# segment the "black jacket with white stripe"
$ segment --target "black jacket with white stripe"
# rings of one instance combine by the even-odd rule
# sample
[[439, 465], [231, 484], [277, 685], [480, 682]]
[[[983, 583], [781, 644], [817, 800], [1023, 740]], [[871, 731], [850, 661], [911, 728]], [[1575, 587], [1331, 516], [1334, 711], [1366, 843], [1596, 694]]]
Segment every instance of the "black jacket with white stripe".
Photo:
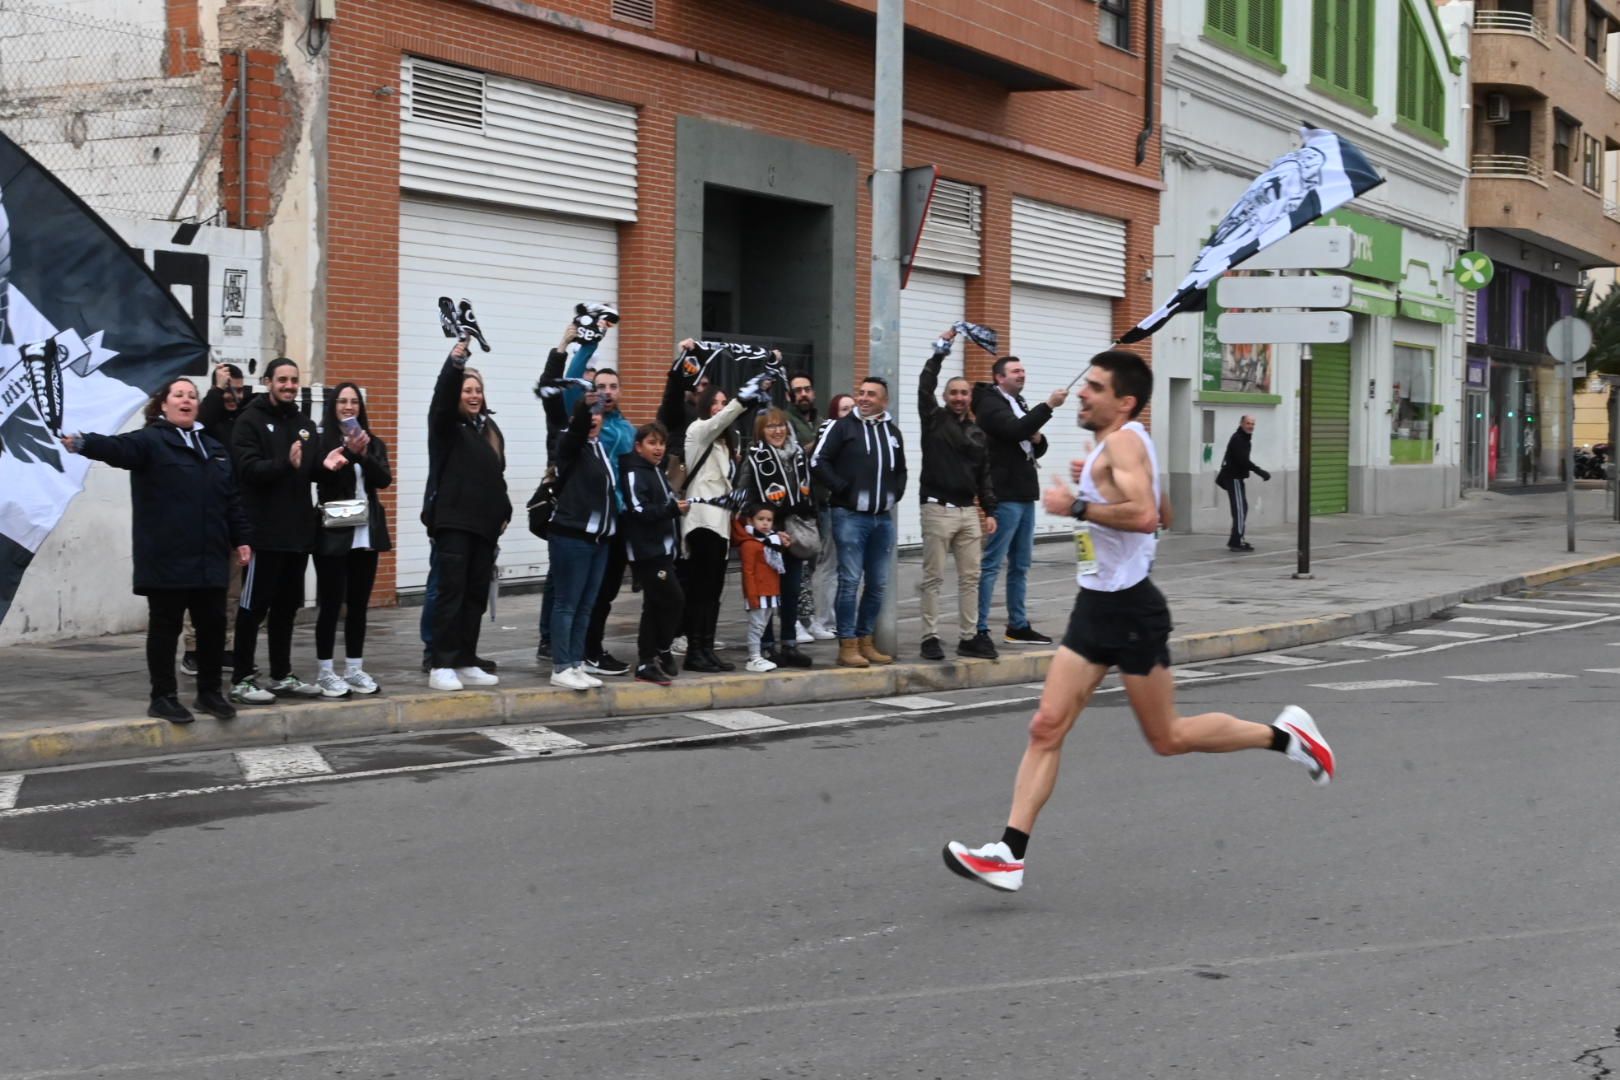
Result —
[[568, 428], [559, 441], [556, 458], [559, 488], [550, 526], [551, 536], [562, 535], [595, 542], [605, 541], [617, 531], [618, 509], [615, 495], [618, 479], [617, 463], [611, 461], [601, 442], [590, 438], [592, 409], [582, 398], [576, 406]]
[[633, 450], [619, 456], [621, 491], [624, 507], [619, 520], [629, 562], [648, 562], [676, 558], [680, 549], [680, 509], [676, 498], [669, 487], [662, 470]]
[[865, 513], [885, 512], [899, 502], [906, 488], [907, 472], [902, 433], [897, 421], [887, 411], [869, 420], [862, 418], [857, 410], [824, 427], [812, 457], [811, 465], [814, 476], [826, 486], [831, 505]]

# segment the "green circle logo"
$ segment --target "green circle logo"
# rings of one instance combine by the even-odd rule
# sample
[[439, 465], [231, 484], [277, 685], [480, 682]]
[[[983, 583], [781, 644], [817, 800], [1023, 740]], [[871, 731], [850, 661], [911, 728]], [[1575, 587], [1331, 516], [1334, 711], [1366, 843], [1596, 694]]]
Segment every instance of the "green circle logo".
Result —
[[1461, 253], [1453, 267], [1453, 271], [1457, 285], [1467, 291], [1476, 291], [1485, 287], [1494, 278], [1494, 262], [1486, 255], [1476, 251]]

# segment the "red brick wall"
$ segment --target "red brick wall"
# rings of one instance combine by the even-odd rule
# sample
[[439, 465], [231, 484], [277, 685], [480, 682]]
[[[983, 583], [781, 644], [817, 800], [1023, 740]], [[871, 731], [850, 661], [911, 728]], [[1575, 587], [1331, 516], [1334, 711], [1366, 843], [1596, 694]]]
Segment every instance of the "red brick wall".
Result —
[[200, 49], [200, 23], [199, 0], [166, 0], [165, 14], [167, 42], [165, 52], [165, 74], [171, 77], [189, 74], [198, 70], [201, 64]]
[[[635, 104], [639, 109], [639, 221], [620, 227], [620, 363], [629, 415], [652, 415], [674, 343], [674, 126], [679, 115], [706, 117], [852, 154], [862, 175], [871, 169], [871, 113], [860, 104], [872, 91], [871, 41], [842, 34], [746, 0], [664, 1], [652, 31], [609, 21], [608, 0], [568, 3], [555, 8], [604, 28], [595, 36], [493, 9], [496, 4], [527, 10], [522, 0], [396, 0], [388, 5], [353, 5], [333, 27], [328, 140], [326, 382], [353, 378], [370, 388], [369, 412], [384, 439], [396, 436], [399, 96], [377, 96], [379, 86], [398, 87], [402, 55], [413, 54]], [[1135, 141], [1142, 124], [1143, 63], [1139, 56], [1097, 46], [1097, 86], [1086, 92], [1011, 94], [991, 82], [923, 62], [907, 64], [906, 162], [935, 162], [945, 177], [985, 187], [983, 274], [969, 283], [967, 318], [1001, 327], [1009, 350], [1011, 200], [1020, 195], [1127, 220], [1127, 296], [1116, 307], [1116, 332], [1122, 332], [1151, 310], [1151, 287], [1144, 282], [1158, 210], [1158, 139], [1150, 140], [1145, 166], [1134, 164]], [[864, 370], [869, 281], [869, 198], [859, 187], [855, 339], [844, 344]], [[803, 80], [799, 91], [736, 73], [736, 64]], [[386, 557], [379, 573], [379, 595], [393, 592], [393, 562]], [[1086, 34], [1095, 39], [1094, 8], [1082, 3]], [[1071, 158], [1096, 165], [1082, 170], [1064, 162]]]
[[[239, 125], [240, 103], [233, 103], [222, 130], [222, 200], [230, 227], [261, 229], [268, 223], [273, 207], [272, 176], [282, 156], [291, 152], [292, 112], [280, 81], [281, 61], [276, 53], [263, 50], [247, 50], [247, 159], [245, 217], [243, 213], [240, 153], [243, 135]], [[238, 87], [239, 61], [237, 52], [225, 52], [221, 57], [223, 93], [227, 98], [233, 88]]]

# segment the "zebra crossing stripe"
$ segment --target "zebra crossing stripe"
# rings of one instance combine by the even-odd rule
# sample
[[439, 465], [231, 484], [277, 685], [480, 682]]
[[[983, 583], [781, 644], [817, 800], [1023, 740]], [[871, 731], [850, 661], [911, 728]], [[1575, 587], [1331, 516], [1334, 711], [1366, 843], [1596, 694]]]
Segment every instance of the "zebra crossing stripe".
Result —
[[783, 726], [786, 722], [754, 710], [736, 709], [734, 710], [717, 710], [701, 713], [688, 713], [687, 716], [732, 731], [742, 731], [773, 727]]
[[1506, 608], [1496, 604], [1472, 603], [1462, 603], [1455, 606], [1461, 609], [1466, 609], [1501, 614], [1514, 614], [1523, 613], [1564, 616], [1575, 618], [1584, 617], [1602, 617], [1611, 613], [1597, 610], [1582, 610], [1574, 608], [1554, 608], [1531, 606], [1527, 604], [1516, 604]]
[[1322, 662], [1318, 659], [1282, 654], [1262, 654], [1244, 658], [1257, 662], [1283, 666], [1314, 666]]
[[910, 696], [868, 699], [871, 703], [911, 710], [927, 709], [947, 706], [953, 703], [942, 699], [914, 695]]
[[558, 751], [582, 748], [588, 744], [542, 726], [504, 727], [476, 729], [476, 733], [513, 751], [519, 756], [528, 757], [544, 755]]
[[1567, 679], [1576, 677], [1569, 674], [1542, 672], [1496, 672], [1482, 674], [1446, 676], [1446, 678], [1460, 681], [1485, 682], [1528, 681], [1546, 679]]
[[0, 775], [0, 810], [8, 810], [13, 808], [16, 804], [24, 778], [22, 775], [11, 774], [13, 775]]
[[1353, 682], [1343, 682], [1319, 684], [1310, 684], [1315, 688], [1342, 691], [1354, 691], [1436, 686], [1436, 683], [1399, 679], [1375, 680]]
[[[1595, 668], [1586, 670], [1591, 673], [1616, 674], [1620, 674], [1620, 668]], [[2, 784], [5, 778], [0, 778]]]
[[1406, 630], [1402, 634], [1429, 636], [1462, 639], [1475, 639], [1490, 636], [1486, 633], [1425, 628]]
[[301, 744], [289, 746], [238, 750], [233, 754], [245, 780], [252, 781], [332, 773], [333, 768], [312, 744]]
[[1450, 622], [1477, 625], [1485, 625], [1506, 627], [1520, 629], [1539, 629], [1548, 627], [1553, 624], [1520, 620], [1497, 619], [1474, 616], [1459, 616], [1449, 620]]
[[1341, 643], [1347, 647], [1356, 648], [1365, 650], [1383, 652], [1399, 652], [1410, 651], [1414, 646], [1382, 641], [1365, 641], [1349, 640]]

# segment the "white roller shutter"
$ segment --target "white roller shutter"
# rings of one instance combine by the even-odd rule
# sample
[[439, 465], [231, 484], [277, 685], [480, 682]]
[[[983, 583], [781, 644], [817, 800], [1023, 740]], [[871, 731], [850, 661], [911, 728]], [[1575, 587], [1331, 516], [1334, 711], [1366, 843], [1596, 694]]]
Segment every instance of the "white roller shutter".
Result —
[[[1089, 357], [1108, 348], [1112, 340], [1112, 304], [1107, 298], [1014, 283], [1011, 292], [1011, 327], [1013, 351], [1023, 362], [1028, 373], [1024, 398], [1031, 405], [1044, 401], [1053, 390], [1066, 386], [1087, 368]], [[1037, 466], [1043, 486], [1053, 472], [1067, 478], [1070, 460], [1087, 455], [1094, 444], [1092, 435], [1078, 427], [1078, 385], [1042, 430], [1051, 445]], [[1070, 527], [1065, 521], [1037, 512], [1036, 532], [1064, 532]]]
[[585, 217], [635, 221], [637, 208], [637, 113], [632, 106], [468, 69], [406, 57], [402, 67], [401, 186], [408, 190]]
[[1111, 297], [1125, 296], [1125, 221], [1016, 197], [1012, 207], [1012, 250], [1011, 277], [1013, 282]]
[[[443, 337], [437, 322], [437, 298], [442, 295], [470, 299], [494, 351], [485, 354], [475, 344], [469, 364], [483, 373], [489, 403], [506, 440], [508, 490], [515, 509], [513, 522], [501, 541], [500, 565], [502, 581], [532, 579], [542, 575], [547, 565], [545, 544], [527, 531], [523, 505], [538, 483], [546, 464], [544, 418], [532, 390], [550, 347], [558, 341], [577, 301], [617, 299], [617, 228], [611, 224], [440, 201], [406, 199], [401, 202], [399, 293], [400, 346], [398, 446], [390, 447], [396, 464], [398, 585], [402, 590], [425, 587], [430, 547], [419, 520], [427, 472], [426, 418], [433, 386], [451, 342]], [[610, 334], [597, 354], [599, 363], [611, 363], [616, 355], [616, 335]]]
[[[900, 386], [891, 388], [891, 410], [900, 422], [903, 433], [908, 470], [908, 487], [897, 518], [898, 544], [921, 544], [919, 490], [922, 464], [921, 425], [918, 404], [918, 382], [924, 365], [932, 354], [932, 341], [964, 315], [966, 278], [953, 274], [916, 270], [901, 295]], [[946, 379], [963, 373], [963, 347], [960, 335], [943, 365], [936, 396], [942, 398]]]

